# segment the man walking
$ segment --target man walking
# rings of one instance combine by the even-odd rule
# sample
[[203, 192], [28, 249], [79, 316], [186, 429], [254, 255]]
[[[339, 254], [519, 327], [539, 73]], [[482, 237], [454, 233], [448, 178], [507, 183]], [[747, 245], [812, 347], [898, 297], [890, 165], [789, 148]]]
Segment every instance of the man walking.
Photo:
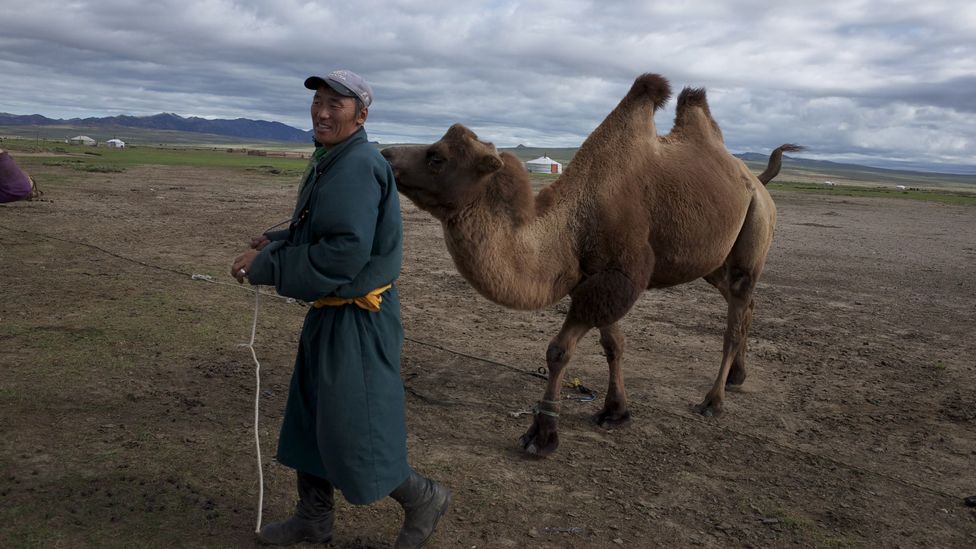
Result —
[[278, 446], [277, 461], [297, 470], [299, 502], [292, 518], [263, 527], [257, 537], [268, 544], [287, 545], [302, 542], [326, 543], [333, 538], [333, 492], [337, 487], [351, 504], [369, 504], [389, 495], [402, 505], [406, 518], [395, 544], [398, 549], [420, 547], [431, 537], [438, 521], [450, 505], [449, 489], [416, 473], [407, 463], [404, 391], [400, 374], [400, 357], [403, 335], [396, 285], [402, 258], [402, 226], [398, 196], [391, 167], [368, 141], [364, 127], [374, 95], [363, 77], [346, 70], [336, 70], [323, 77], [309, 76], [304, 86], [314, 92], [310, 111], [317, 148], [302, 184], [289, 229], [267, 233], [251, 240], [251, 248], [234, 260], [231, 273], [237, 280], [274, 286], [279, 294], [312, 303], [303, 326]]

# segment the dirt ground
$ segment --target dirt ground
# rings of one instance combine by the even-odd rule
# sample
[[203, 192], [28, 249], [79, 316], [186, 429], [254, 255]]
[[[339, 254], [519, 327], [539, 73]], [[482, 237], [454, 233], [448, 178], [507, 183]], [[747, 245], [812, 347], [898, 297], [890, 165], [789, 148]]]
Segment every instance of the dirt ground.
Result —
[[[524, 412], [542, 395], [543, 380], [530, 374], [543, 364], [546, 345], [560, 324], [568, 302], [535, 313], [506, 310], [477, 295], [457, 273], [444, 247], [439, 224], [404, 199], [405, 265], [399, 281], [407, 339], [403, 355], [411, 461], [417, 469], [449, 484], [455, 499], [431, 546], [444, 548], [535, 547], [976, 547], [976, 511], [962, 501], [976, 494], [976, 209], [907, 200], [870, 199], [776, 192], [780, 224], [759, 291], [744, 390], [729, 394], [724, 416], [704, 419], [688, 410], [702, 398], [718, 370], [726, 308], [720, 295], [703, 281], [645, 295], [625, 320], [625, 372], [634, 420], [627, 428], [604, 432], [588, 421], [601, 402], [566, 401], [560, 421], [561, 447], [546, 460], [520, 454], [515, 442], [532, 421]], [[289, 216], [296, 182], [243, 171], [147, 166], [109, 174], [80, 173], [36, 159], [20, 162], [46, 184], [44, 201], [0, 206], [0, 502], [0, 547], [253, 547], [258, 491], [253, 433], [254, 365], [244, 343], [249, 339], [255, 296], [249, 289], [190, 279], [200, 273], [230, 284], [227, 268], [248, 237]], [[264, 458], [264, 521], [283, 517], [295, 504], [292, 472], [272, 461], [303, 307], [267, 296], [262, 298], [255, 346], [262, 363], [261, 446]], [[402, 516], [389, 500], [361, 508], [339, 501], [336, 548], [389, 547]], [[603, 394], [608, 375], [596, 332], [581, 343], [569, 373]]]

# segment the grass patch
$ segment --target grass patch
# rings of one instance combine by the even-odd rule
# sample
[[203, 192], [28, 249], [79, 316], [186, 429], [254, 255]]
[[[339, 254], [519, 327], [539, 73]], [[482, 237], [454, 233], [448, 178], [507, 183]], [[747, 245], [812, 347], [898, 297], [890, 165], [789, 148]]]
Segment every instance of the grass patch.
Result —
[[126, 468], [116, 472], [105, 472], [66, 476], [42, 475], [21, 480], [21, 484], [36, 494], [31, 498], [25, 498], [19, 493], [9, 495], [21, 501], [0, 508], [0, 538], [9, 547], [213, 547], [227, 546], [219, 536], [213, 539], [199, 538], [211, 533], [241, 529], [239, 517], [250, 511], [243, 501], [228, 500], [205, 480], [161, 472], [155, 478], [140, 468]]
[[757, 506], [753, 504], [746, 505], [743, 501], [738, 508], [745, 517], [753, 513], [757, 520], [762, 519], [765, 527], [772, 527], [783, 530], [787, 530], [812, 542], [812, 546], [830, 548], [842, 548], [858, 546], [858, 544], [850, 538], [827, 531], [813, 519], [796, 511], [786, 509], [776, 502], [766, 502]]
[[81, 159], [69, 158], [59, 158], [51, 160], [46, 160], [41, 164], [45, 166], [70, 167], [75, 167], [85, 162]]
[[91, 165], [84, 165], [75, 168], [86, 172], [101, 173], [120, 173], [125, 171], [124, 167], [114, 165], [95, 164]]
[[304, 165], [300, 168], [283, 168], [272, 165], [265, 164], [259, 166], [246, 168], [247, 171], [255, 172], [263, 174], [268, 174], [296, 178], [304, 174]]
[[183, 166], [207, 168], [226, 168], [252, 170], [283, 177], [301, 176], [307, 164], [308, 159], [250, 155], [236, 149], [230, 153], [227, 148], [215, 149], [191, 148], [187, 147], [173, 148], [150, 146], [133, 146], [122, 149], [100, 149], [96, 151], [86, 146], [16, 140], [6, 140], [3, 147], [9, 150], [33, 153], [47, 153], [58, 155], [44, 160], [43, 164], [47, 166], [67, 166], [85, 162], [76, 157], [97, 157], [98, 164], [84, 164], [91, 167], [79, 169], [101, 173], [124, 171], [128, 167], [151, 165]]
[[841, 538], [827, 538], [823, 540], [822, 547], [830, 549], [845, 549], [855, 547], [859, 545], [853, 541], [847, 539]]
[[52, 167], [69, 167], [76, 170], [95, 173], [120, 173], [125, 171], [126, 167], [116, 164], [106, 164], [102, 163], [96, 164], [89, 164], [83, 159], [67, 157], [68, 158], [57, 158], [43, 161], [41, 165]]
[[967, 206], [976, 206], [976, 194], [959, 191], [912, 188], [904, 190], [884, 187], [875, 187], [844, 185], [829, 186], [808, 183], [788, 182], [771, 182], [767, 187], [772, 190], [839, 196], [902, 199], [907, 199]]
[[816, 524], [808, 518], [786, 512], [781, 510], [774, 513], [783, 525], [791, 529], [806, 530], [811, 530], [816, 529]]

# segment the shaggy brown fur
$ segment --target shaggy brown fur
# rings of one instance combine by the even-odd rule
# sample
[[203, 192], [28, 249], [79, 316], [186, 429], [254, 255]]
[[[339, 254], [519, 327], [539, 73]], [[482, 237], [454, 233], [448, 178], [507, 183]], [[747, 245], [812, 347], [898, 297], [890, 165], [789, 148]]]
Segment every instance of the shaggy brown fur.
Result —
[[[630, 420], [622, 372], [623, 337], [617, 324], [646, 289], [670, 286], [703, 278], [716, 287], [728, 301], [728, 319], [719, 374], [697, 411], [709, 416], [720, 413], [727, 383], [740, 384], [745, 378], [746, 337], [754, 308], [752, 294], [761, 273], [773, 235], [775, 207], [763, 184], [777, 173], [779, 156], [774, 153], [762, 182], [725, 149], [719, 127], [710, 114], [703, 89], [686, 89], [679, 95], [673, 131], [657, 137], [652, 115], [671, 96], [668, 82], [657, 74], [640, 75], [626, 96], [585, 141], [561, 178], [533, 198], [528, 173], [513, 155], [498, 152], [461, 125], [453, 125], [441, 140], [428, 146], [386, 148], [383, 152], [394, 168], [400, 191], [443, 223], [446, 244], [460, 273], [486, 298], [508, 307], [531, 310], [549, 306], [569, 294], [573, 300], [561, 331], [552, 339], [546, 354], [550, 380], [532, 425], [519, 442], [528, 453], [545, 456], [558, 446], [556, 415], [565, 368], [580, 338], [592, 328], [599, 329], [611, 373], [603, 409], [594, 418], [603, 427], [622, 425]], [[786, 144], [777, 151], [796, 149]]]

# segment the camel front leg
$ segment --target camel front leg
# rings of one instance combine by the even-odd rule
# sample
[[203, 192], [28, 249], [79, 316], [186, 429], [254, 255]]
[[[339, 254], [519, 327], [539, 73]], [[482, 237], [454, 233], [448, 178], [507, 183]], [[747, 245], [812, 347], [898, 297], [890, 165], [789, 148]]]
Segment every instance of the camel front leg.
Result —
[[548, 346], [546, 359], [549, 375], [546, 389], [542, 399], [536, 404], [533, 422], [529, 429], [519, 440], [520, 447], [528, 453], [542, 458], [554, 452], [558, 446], [557, 420], [560, 407], [560, 392], [565, 369], [579, 340], [584, 336], [591, 326], [568, 316], [560, 331]]
[[607, 429], [626, 425], [630, 422], [631, 416], [627, 406], [627, 397], [623, 379], [622, 364], [625, 339], [616, 322], [600, 329], [600, 342], [605, 352], [609, 368], [609, 382], [603, 409], [593, 417], [594, 422], [601, 427]]

